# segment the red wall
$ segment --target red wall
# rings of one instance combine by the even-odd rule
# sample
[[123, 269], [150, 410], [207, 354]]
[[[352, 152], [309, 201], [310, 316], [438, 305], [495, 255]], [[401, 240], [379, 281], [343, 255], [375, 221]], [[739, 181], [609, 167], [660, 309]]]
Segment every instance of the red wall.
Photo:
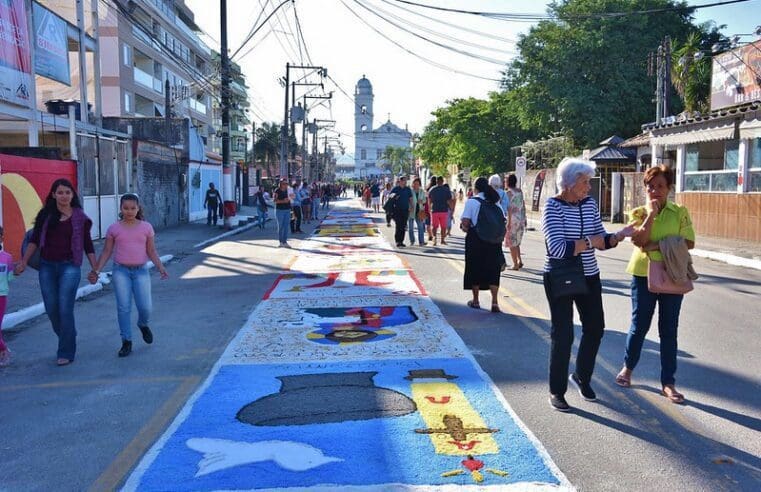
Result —
[[15, 260], [20, 259], [20, 249], [25, 231], [32, 226], [34, 218], [44, 202], [52, 184], [56, 179], [63, 178], [69, 179], [77, 187], [76, 179], [77, 173], [75, 161], [52, 160], [23, 157], [0, 154], [0, 170], [2, 186], [2, 223], [4, 230], [3, 249], [12, 254]]

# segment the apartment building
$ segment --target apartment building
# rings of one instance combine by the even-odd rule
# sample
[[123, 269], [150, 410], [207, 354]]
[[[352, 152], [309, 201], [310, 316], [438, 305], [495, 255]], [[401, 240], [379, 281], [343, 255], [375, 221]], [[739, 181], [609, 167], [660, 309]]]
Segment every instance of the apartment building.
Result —
[[[250, 103], [248, 97], [248, 88], [245, 77], [237, 63], [231, 61], [231, 93], [230, 116], [230, 138], [231, 160], [235, 162], [249, 162], [246, 150], [249, 144], [250, 136], [248, 128], [251, 123], [251, 117], [249, 113]], [[213, 152], [222, 154], [221, 143], [221, 101], [213, 98], [213, 126], [218, 130], [211, 145]], [[215, 66], [221, 66], [221, 56], [215, 50], [212, 55], [212, 59]]]
[[110, 0], [99, 26], [100, 38], [103, 116], [161, 117], [166, 115], [165, 84], [168, 79], [171, 110], [174, 117], [188, 117], [205, 145], [210, 145], [209, 138], [217, 133], [212, 124], [212, 111], [211, 94], [215, 91], [213, 86], [218, 67], [212, 61], [212, 50], [198, 37], [201, 30], [195, 23], [193, 13], [182, 0]]

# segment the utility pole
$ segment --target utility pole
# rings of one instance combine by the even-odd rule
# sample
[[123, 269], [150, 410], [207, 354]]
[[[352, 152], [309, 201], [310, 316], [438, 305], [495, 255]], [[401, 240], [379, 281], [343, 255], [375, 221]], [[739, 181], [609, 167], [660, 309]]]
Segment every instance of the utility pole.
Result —
[[311, 180], [310, 171], [309, 167], [307, 163], [307, 134], [306, 130], [308, 122], [307, 115], [306, 94], [303, 98], [304, 115], [302, 123], [302, 165], [303, 169], [302, 174], [303, 174], [302, 178], [308, 182]]
[[656, 117], [655, 122], [656, 126], [660, 126], [663, 112], [663, 78], [662, 74], [663, 66], [663, 45], [660, 45], [657, 50], [656, 61]]
[[289, 91], [288, 91], [290, 83], [289, 77], [290, 63], [286, 63], [285, 88], [285, 93], [284, 116], [283, 124], [281, 128], [281, 138], [280, 161], [280, 178], [289, 181], [290, 167], [288, 163], [288, 158], [287, 154], [288, 146], [288, 132], [289, 110]]
[[[227, 0], [220, 0], [221, 34], [221, 94], [222, 126], [222, 145], [223, 171], [222, 194], [224, 205], [224, 229], [232, 229], [232, 215], [234, 215], [233, 188], [232, 179], [232, 168], [230, 160], [230, 63], [228, 51], [227, 28]], [[233, 206], [228, 212], [228, 207], [232, 201]]]

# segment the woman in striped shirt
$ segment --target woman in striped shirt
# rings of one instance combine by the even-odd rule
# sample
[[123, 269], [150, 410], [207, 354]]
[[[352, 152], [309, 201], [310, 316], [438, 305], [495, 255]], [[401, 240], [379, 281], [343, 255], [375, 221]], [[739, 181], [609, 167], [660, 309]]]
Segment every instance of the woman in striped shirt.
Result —
[[[608, 234], [603, 227], [597, 204], [588, 194], [590, 190], [590, 179], [595, 175], [595, 163], [567, 158], [562, 161], [557, 169], [557, 187], [561, 192], [548, 200], [544, 207], [542, 225], [547, 251], [544, 269], [544, 285], [551, 312], [551, 349], [549, 373], [550, 393], [550, 405], [558, 411], [568, 411], [570, 407], [564, 397], [569, 380], [576, 386], [581, 396], [588, 401], [596, 401], [596, 396], [590, 384], [596, 357], [604, 331], [604, 318], [601, 281], [594, 250], [616, 247], [621, 240], [632, 235], [633, 227], [629, 226], [614, 234]], [[563, 295], [554, 288], [551, 280], [553, 269], [557, 272], [563, 264], [580, 260], [583, 266], [583, 272], [586, 283], [586, 294]], [[568, 377], [569, 360], [574, 337], [573, 308], [574, 303], [582, 321], [582, 336], [576, 360], [576, 370]]]

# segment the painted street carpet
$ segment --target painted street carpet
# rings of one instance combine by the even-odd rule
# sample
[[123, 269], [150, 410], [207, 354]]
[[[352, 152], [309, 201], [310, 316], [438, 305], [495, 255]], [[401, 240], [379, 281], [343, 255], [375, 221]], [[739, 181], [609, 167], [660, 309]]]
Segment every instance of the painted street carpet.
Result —
[[[214, 367], [210, 375], [128, 479], [124, 490], [172, 491], [199, 490], [306, 490], [310, 491], [421, 490], [574, 490], [530, 432], [526, 429], [409, 269], [390, 265], [392, 253], [383, 253], [383, 266], [350, 263], [365, 256], [352, 251], [315, 254], [325, 239], [360, 238], [338, 229], [331, 235], [316, 235], [300, 245], [313, 253], [302, 255], [276, 281]], [[369, 219], [367, 214], [354, 210], [331, 212], [327, 219]], [[384, 241], [382, 237], [372, 236], [372, 242]]]

